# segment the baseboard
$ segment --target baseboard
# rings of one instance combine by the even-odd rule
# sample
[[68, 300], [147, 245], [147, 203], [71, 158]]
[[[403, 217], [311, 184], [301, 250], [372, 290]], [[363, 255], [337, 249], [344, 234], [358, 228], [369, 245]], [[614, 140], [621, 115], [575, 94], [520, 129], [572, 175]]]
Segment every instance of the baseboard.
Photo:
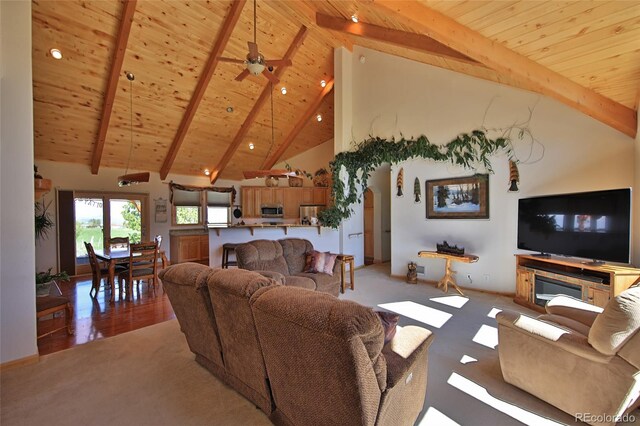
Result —
[[27, 365], [35, 364], [35, 363], [39, 362], [39, 354], [35, 354], [30, 356], [10, 361], [0, 364], [0, 372]]
[[[508, 297], [513, 298], [515, 297], [515, 292], [502, 292], [476, 288], [466, 287], [458, 284], [458, 287], [464, 290], [468, 290], [488, 294]], [[429, 280], [425, 279], [421, 279], [419, 278], [417, 283], [430, 285], [436, 287], [437, 287], [438, 281]], [[406, 276], [400, 275], [391, 274], [391, 277], [397, 278], [399, 279], [406, 280]]]

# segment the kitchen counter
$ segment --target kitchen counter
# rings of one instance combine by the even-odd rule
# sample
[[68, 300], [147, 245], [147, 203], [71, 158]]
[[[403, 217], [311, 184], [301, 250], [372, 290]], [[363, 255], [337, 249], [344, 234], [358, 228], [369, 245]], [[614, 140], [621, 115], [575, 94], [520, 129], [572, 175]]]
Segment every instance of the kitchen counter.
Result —
[[228, 227], [213, 227], [208, 229], [215, 231], [219, 237], [221, 230], [232, 229], [249, 229], [252, 235], [254, 235], [254, 229], [275, 228], [283, 228], [285, 235], [288, 235], [289, 228], [316, 228], [319, 236], [321, 232], [322, 225], [308, 225], [296, 224], [280, 223], [276, 224], [264, 223], [258, 223], [256, 224], [232, 225]]

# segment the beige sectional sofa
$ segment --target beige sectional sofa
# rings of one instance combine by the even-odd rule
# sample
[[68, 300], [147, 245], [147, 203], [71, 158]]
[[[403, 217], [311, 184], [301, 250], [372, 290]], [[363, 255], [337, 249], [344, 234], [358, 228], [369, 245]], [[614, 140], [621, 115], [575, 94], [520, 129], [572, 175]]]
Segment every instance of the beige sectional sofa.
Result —
[[502, 373], [505, 381], [526, 391], [587, 423], [594, 425], [612, 425], [640, 404], [640, 286], [636, 285], [610, 300], [604, 310], [567, 296], [557, 296], [547, 303], [546, 314], [534, 318], [511, 311], [502, 311], [497, 316], [499, 340], [498, 350]]
[[299, 287], [328, 293], [338, 297], [340, 289], [340, 261], [336, 260], [333, 270], [333, 275], [322, 273], [303, 273], [306, 261], [306, 254], [314, 250], [312, 243], [305, 239], [290, 238], [278, 240], [256, 240], [237, 245], [235, 252], [239, 268], [260, 272], [271, 272], [270, 276], [288, 286]]
[[350, 301], [344, 301], [325, 293], [283, 285], [277, 281], [254, 272], [238, 269], [212, 269], [199, 264], [186, 263], [171, 266], [159, 273], [188, 344], [198, 362], [265, 412], [275, 424], [290, 425], [410, 425], [414, 423], [423, 407], [426, 390], [428, 349], [433, 339], [431, 332], [420, 327], [409, 326], [399, 329], [392, 341], [384, 346], [384, 330], [378, 317], [372, 309]]

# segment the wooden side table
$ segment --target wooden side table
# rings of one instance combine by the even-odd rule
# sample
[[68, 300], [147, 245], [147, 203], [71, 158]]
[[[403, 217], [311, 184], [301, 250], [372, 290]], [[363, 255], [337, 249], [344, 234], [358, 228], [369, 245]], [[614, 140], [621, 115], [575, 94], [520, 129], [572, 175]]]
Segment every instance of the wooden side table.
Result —
[[341, 261], [341, 293], [345, 293], [346, 287], [345, 275], [346, 273], [346, 264], [349, 264], [350, 282], [350, 286], [351, 290], [355, 290], [354, 271], [354, 255], [340, 254], [336, 258]]
[[440, 253], [435, 251], [420, 251], [418, 254], [419, 257], [428, 258], [441, 258], [446, 260], [445, 270], [445, 274], [442, 279], [438, 283], [437, 288], [443, 286], [444, 293], [448, 293], [448, 285], [451, 284], [458, 293], [464, 296], [463, 293], [457, 285], [454, 276], [456, 272], [452, 269], [451, 262], [456, 261], [466, 263], [474, 263], [478, 261], [479, 257], [474, 255], [466, 254], [462, 256], [457, 256], [444, 253]]

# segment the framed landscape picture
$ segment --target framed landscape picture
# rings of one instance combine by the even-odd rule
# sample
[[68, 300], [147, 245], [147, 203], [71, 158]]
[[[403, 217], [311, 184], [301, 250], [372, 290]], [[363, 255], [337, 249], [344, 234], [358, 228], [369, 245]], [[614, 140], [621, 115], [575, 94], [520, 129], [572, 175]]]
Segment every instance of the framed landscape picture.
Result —
[[431, 219], [489, 219], [489, 174], [479, 174], [467, 177], [431, 180], [426, 181], [426, 218]]

